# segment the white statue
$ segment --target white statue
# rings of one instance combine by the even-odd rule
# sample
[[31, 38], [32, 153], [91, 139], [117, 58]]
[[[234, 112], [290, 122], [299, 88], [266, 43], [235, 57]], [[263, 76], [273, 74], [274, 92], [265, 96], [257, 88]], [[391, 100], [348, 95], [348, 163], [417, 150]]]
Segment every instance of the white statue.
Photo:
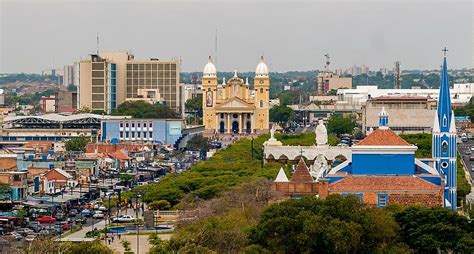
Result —
[[275, 140], [274, 136], [275, 132], [275, 124], [273, 124], [271, 130], [270, 128], [270, 133], [271, 135], [270, 140]]
[[326, 128], [322, 120], [319, 120], [319, 122], [315, 130], [316, 138], [316, 142], [317, 146], [322, 146], [327, 145], [328, 139], [327, 129]]
[[324, 155], [320, 154], [316, 157], [312, 169], [310, 172], [313, 178], [317, 179], [321, 173], [327, 171], [329, 168], [327, 161]]
[[282, 146], [282, 143], [279, 141], [274, 137], [276, 128], [275, 124], [273, 124], [271, 129], [270, 130], [270, 136], [269, 140], [265, 141], [263, 145], [266, 146]]

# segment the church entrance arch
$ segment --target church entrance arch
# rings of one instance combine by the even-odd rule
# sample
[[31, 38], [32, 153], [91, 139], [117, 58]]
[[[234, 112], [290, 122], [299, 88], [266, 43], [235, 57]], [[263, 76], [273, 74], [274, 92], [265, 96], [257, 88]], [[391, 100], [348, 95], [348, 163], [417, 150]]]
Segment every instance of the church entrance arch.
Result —
[[220, 124], [219, 132], [222, 133], [226, 132], [225, 131], [225, 125], [223, 121], [221, 121]]
[[247, 133], [251, 133], [251, 122], [249, 121], [247, 121], [246, 126], [246, 131]]
[[232, 132], [234, 133], [238, 133], [239, 131], [239, 122], [237, 121], [233, 121], [232, 124]]

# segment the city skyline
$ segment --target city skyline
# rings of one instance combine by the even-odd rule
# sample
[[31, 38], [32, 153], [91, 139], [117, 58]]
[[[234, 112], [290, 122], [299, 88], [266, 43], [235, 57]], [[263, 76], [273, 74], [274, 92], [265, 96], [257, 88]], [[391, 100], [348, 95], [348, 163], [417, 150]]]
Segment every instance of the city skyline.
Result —
[[[445, 45], [449, 49], [450, 67], [454, 69], [473, 68], [472, 47], [472, 4], [469, 0], [452, 3], [437, 1], [396, 2], [388, 1], [376, 2], [345, 1], [325, 2], [298, 1], [294, 3], [258, 1], [230, 2], [203, 1], [197, 2], [183, 1], [135, 2], [127, 1], [115, 3], [110, 8], [110, 1], [93, 2], [89, 1], [82, 2], [70, 1], [62, 5], [57, 1], [9, 1], [1, 0], [1, 54], [0, 73], [24, 72], [29, 73], [39, 73], [44, 69], [63, 66], [85, 58], [97, 50], [96, 38], [99, 33], [99, 51], [130, 51], [135, 55], [135, 59], [144, 60], [155, 57], [165, 60], [179, 57], [182, 61], [182, 72], [202, 71], [209, 54], [214, 57], [218, 71], [253, 71], [258, 63], [260, 55], [264, 55], [271, 71], [311, 70], [323, 68], [324, 54], [330, 53], [332, 68], [348, 68], [365, 64], [372, 69], [392, 68], [394, 61], [402, 61], [402, 69], [439, 69], [441, 50]], [[216, 30], [218, 39], [216, 58], [215, 50]]]

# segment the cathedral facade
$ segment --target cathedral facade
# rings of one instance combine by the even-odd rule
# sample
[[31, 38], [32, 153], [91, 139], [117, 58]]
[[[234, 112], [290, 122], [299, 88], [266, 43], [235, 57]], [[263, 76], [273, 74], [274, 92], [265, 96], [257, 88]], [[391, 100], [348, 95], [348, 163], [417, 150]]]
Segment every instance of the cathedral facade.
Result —
[[243, 80], [235, 72], [233, 77], [226, 81], [224, 77], [222, 84], [218, 84], [217, 70], [210, 57], [204, 68], [202, 82], [203, 99], [202, 103], [203, 109], [203, 123], [207, 132], [220, 133], [262, 133], [268, 131], [269, 127], [269, 102], [270, 84], [268, 68], [262, 57], [256, 69], [253, 87], [251, 87], [247, 79]]

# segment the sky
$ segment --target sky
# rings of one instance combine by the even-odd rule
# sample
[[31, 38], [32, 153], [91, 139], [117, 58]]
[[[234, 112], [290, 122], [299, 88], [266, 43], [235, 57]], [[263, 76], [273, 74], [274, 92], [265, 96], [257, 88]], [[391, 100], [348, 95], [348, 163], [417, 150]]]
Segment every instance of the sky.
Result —
[[[448, 49], [448, 64], [451, 69], [472, 68], [474, 64], [474, 27], [473, 23], [474, 7], [471, 0], [430, 1], [426, 0], [378, 0], [288, 1], [252, 0], [162, 1], [84, 0], [0, 0], [0, 73], [40, 73], [44, 69], [63, 66], [85, 58], [97, 50], [97, 34], [99, 34], [99, 51], [130, 51], [139, 59], [157, 58], [164, 59], [181, 58], [181, 71], [202, 71], [209, 55], [214, 57], [218, 71], [254, 71], [262, 54], [271, 71], [308, 70], [321, 69], [324, 65], [324, 54], [330, 54], [332, 68], [348, 68], [354, 65], [366, 65], [375, 70], [384, 67], [392, 69], [394, 61], [401, 61], [402, 69], [439, 69], [443, 55], [441, 50], [445, 45]], [[217, 33], [217, 55], [215, 51], [215, 39]]]

